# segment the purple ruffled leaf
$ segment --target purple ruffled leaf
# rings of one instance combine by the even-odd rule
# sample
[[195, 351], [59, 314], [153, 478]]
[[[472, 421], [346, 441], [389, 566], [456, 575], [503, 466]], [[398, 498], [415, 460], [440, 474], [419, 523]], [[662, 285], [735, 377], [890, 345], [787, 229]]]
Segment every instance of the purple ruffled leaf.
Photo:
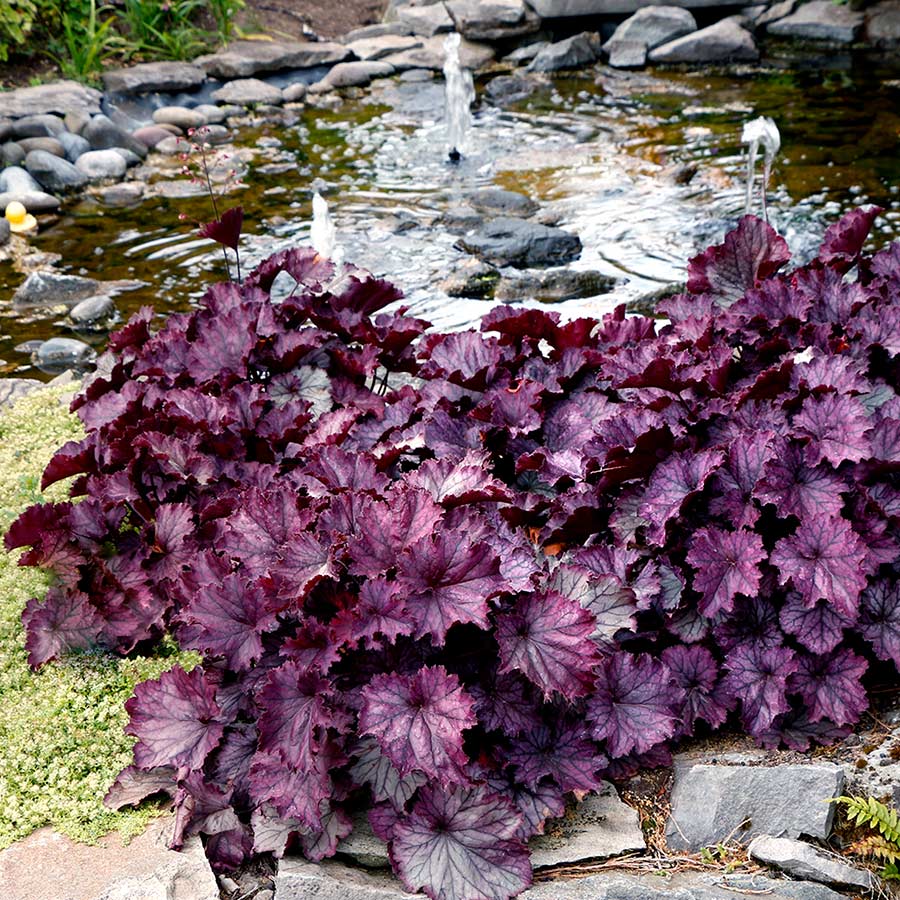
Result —
[[861, 600], [859, 630], [862, 635], [871, 645], [878, 659], [892, 662], [900, 669], [900, 585], [893, 584], [884, 579], [880, 579], [862, 591]]
[[723, 686], [730, 694], [741, 701], [741, 717], [745, 727], [753, 735], [759, 735], [769, 729], [777, 716], [788, 711], [790, 707], [786, 694], [788, 678], [800, 667], [794, 653], [789, 648], [777, 647], [763, 649], [756, 645], [745, 645], [732, 648], [724, 664], [728, 672], [723, 681]]
[[691, 540], [687, 561], [696, 571], [693, 580], [694, 589], [701, 594], [699, 609], [703, 615], [711, 618], [721, 611], [732, 611], [735, 595], [755, 596], [759, 587], [761, 574], [759, 564], [767, 557], [761, 539], [756, 533], [745, 530], [730, 532], [712, 527], [698, 530]]
[[868, 706], [868, 699], [861, 680], [869, 665], [865, 660], [847, 649], [839, 649], [827, 654], [801, 655], [798, 659], [798, 668], [789, 681], [789, 690], [801, 695], [806, 705], [808, 717], [813, 723], [826, 718], [836, 725], [855, 724]]

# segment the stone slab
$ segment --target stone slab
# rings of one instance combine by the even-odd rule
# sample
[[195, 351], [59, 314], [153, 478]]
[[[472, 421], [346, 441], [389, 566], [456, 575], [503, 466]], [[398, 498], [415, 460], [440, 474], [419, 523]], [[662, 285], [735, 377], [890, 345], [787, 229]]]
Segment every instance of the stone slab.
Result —
[[872, 872], [849, 865], [839, 858], [802, 841], [765, 835], [760, 835], [751, 842], [748, 848], [750, 858], [779, 869], [794, 877], [849, 889], [868, 891], [876, 888], [877, 880]]
[[109, 70], [102, 74], [103, 87], [110, 92], [124, 94], [136, 94], [157, 91], [174, 91], [193, 90], [199, 87], [206, 79], [204, 71], [191, 63], [171, 61], [162, 61]]
[[533, 838], [529, 844], [533, 868], [538, 868], [582, 861], [604, 859], [646, 849], [637, 811], [620, 800], [613, 786], [604, 782], [599, 792], [589, 797], [572, 810], [566, 817], [548, 822], [544, 834]]
[[[721, 0], [659, 0], [659, 2], [640, 0], [530, 0], [530, 6], [543, 18], [552, 18], [578, 16], [604, 16], [634, 13], [647, 6], [658, 5], [676, 6], [691, 9], [729, 6]], [[735, 10], [746, 4], [738, 2], [733, 4]]]
[[803, 4], [792, 14], [769, 25], [766, 30], [770, 35], [813, 40], [824, 40], [841, 43], [849, 43], [856, 39], [862, 29], [864, 22], [864, 15], [843, 5], [839, 5], [829, 0], [813, 0]]
[[697, 30], [697, 23], [690, 11], [681, 7], [673, 6], [659, 6], [647, 5], [618, 26], [610, 39], [603, 47], [606, 52], [610, 52], [610, 46], [617, 42], [630, 41], [642, 43], [649, 50]]
[[[390, 55], [382, 60], [393, 65], [397, 72], [412, 69], [428, 69], [434, 71], [442, 71], [445, 58], [444, 42], [445, 38], [442, 34], [427, 38], [422, 38], [422, 47]], [[463, 67], [473, 70], [478, 69], [490, 62], [495, 57], [495, 51], [490, 45], [473, 42], [463, 38], [460, 44], [460, 60]]]
[[[744, 895], [763, 895], [768, 900], [846, 900], [844, 896], [821, 884], [778, 880], [760, 876], [725, 876], [702, 873], [681, 873], [671, 876], [648, 875], [634, 876], [611, 872], [585, 877], [546, 881], [533, 886], [519, 895], [519, 900], [674, 900], [734, 900]], [[411, 900], [423, 895], [407, 893], [392, 874], [360, 871], [331, 861], [317, 864], [294, 858], [286, 858], [280, 861], [275, 881], [275, 900]]]
[[364, 61], [377, 60], [394, 53], [417, 48], [422, 46], [422, 42], [414, 36], [408, 35], [383, 35], [357, 40], [347, 45], [357, 58]]
[[261, 72], [269, 72], [287, 69], [310, 68], [322, 65], [331, 65], [348, 59], [352, 52], [342, 44], [325, 42], [234, 41], [226, 49], [210, 55], [199, 57], [193, 61], [209, 75], [219, 78], [228, 79], [248, 77]]
[[[841, 794], [845, 777], [840, 767], [832, 764], [755, 766], [697, 765], [677, 769], [671, 800], [671, 815], [666, 827], [666, 837], [670, 848], [697, 851], [730, 838], [745, 842], [760, 834], [796, 838], [802, 835], [823, 841], [830, 833], [835, 811], [834, 804], [827, 801]], [[749, 820], [750, 825], [742, 829], [741, 824]]]
[[652, 62], [677, 63], [682, 62], [693, 63], [740, 61], [756, 61], [759, 57], [759, 52], [752, 34], [740, 25], [736, 17], [731, 17], [657, 47], [648, 54]]
[[205, 856], [199, 837], [188, 838], [182, 852], [171, 851], [165, 846], [173, 827], [172, 817], [163, 817], [152, 823], [145, 833], [124, 846], [119, 836], [109, 836], [94, 846], [78, 844], [48, 829], [42, 829], [0, 853], [0, 880], [4, 900], [128, 900], [160, 897], [181, 900], [219, 900], [219, 889]]
[[88, 116], [100, 112], [100, 102], [102, 94], [98, 91], [73, 81], [64, 80], [50, 84], [21, 88], [4, 92], [0, 98], [0, 114], [14, 118], [42, 114], [55, 113], [63, 115], [78, 114]]
[[540, 27], [540, 20], [522, 0], [446, 0], [445, 5], [459, 33], [468, 39], [492, 41], [521, 36], [538, 31]]

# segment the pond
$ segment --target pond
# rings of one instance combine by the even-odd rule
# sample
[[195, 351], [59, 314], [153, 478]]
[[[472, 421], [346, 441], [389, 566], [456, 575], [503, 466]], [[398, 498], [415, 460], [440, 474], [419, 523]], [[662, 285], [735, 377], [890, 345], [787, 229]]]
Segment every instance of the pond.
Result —
[[[557, 78], [515, 105], [499, 108], [484, 102], [484, 85], [496, 72], [481, 76], [470, 150], [459, 166], [444, 161], [443, 81], [382, 80], [333, 109], [298, 108], [295, 123], [256, 122], [242, 129], [231, 161], [244, 183], [225, 202], [241, 202], [246, 214], [242, 252], [244, 269], [278, 249], [309, 242], [312, 195], [317, 186], [328, 199], [345, 259], [399, 284], [413, 313], [445, 329], [470, 326], [492, 305], [485, 301], [450, 298], [438, 285], [467, 255], [453, 247], [459, 235], [449, 222], [470, 191], [494, 185], [521, 192], [542, 204], [542, 216], [579, 235], [585, 248], [573, 269], [596, 270], [617, 280], [613, 291], [556, 305], [562, 315], [601, 314], [622, 302], [635, 302], [683, 282], [686, 259], [720, 238], [743, 212], [746, 147], [739, 142], [743, 123], [759, 115], [772, 116], [781, 130], [782, 146], [769, 189], [769, 218], [801, 260], [810, 254], [826, 226], [855, 204], [876, 203], [885, 208], [871, 240], [880, 243], [900, 237], [900, 64], [865, 54], [804, 55], [793, 48], [787, 56], [772, 55], [760, 66], [630, 73], [599, 67]], [[67, 202], [58, 218], [31, 239], [37, 249], [61, 254], [60, 270], [103, 280], [139, 279], [144, 286], [115, 299], [122, 316], [149, 302], [160, 312], [187, 310], [224, 271], [220, 249], [196, 235], [191, 223], [213, 218], [209, 198], [178, 173], [183, 163], [177, 157], [163, 160], [151, 178], [175, 183], [168, 193], [127, 208], [111, 208], [88, 196]], [[50, 378], [32, 365], [25, 343], [69, 333], [62, 310], [15, 312], [8, 299], [24, 277], [7, 261], [0, 270], [0, 375]], [[105, 333], [74, 335], [102, 348]]]

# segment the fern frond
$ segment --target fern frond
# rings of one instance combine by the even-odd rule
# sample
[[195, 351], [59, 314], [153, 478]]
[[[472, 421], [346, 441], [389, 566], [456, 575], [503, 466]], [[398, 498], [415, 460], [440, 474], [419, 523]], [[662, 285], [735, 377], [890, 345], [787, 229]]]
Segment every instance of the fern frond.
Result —
[[871, 834], [854, 842], [847, 847], [847, 851], [853, 855], [878, 859], [886, 863], [895, 864], [900, 858], [900, 848], [888, 842], [879, 834]]
[[893, 845], [893, 852], [896, 856], [900, 856], [900, 816], [897, 811], [891, 809], [873, 797], [860, 797], [843, 796], [836, 798], [835, 802], [842, 804], [845, 808], [848, 821], [856, 826], [867, 827], [881, 836], [886, 844]]

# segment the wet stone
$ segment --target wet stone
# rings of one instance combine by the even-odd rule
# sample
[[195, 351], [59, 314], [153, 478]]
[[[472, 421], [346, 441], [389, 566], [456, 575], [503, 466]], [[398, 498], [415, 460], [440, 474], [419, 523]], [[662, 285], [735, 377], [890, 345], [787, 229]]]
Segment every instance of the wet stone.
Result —
[[100, 115], [92, 118], [82, 131], [82, 135], [90, 144], [94, 150], [106, 150], [120, 147], [130, 150], [142, 158], [147, 155], [147, 147], [139, 140], [134, 138], [129, 132], [117, 125], [108, 116]]
[[387, 60], [371, 60], [340, 63], [334, 66], [319, 84], [325, 85], [329, 88], [339, 88], [368, 85], [373, 79], [390, 76], [394, 73], [394, 67]]
[[579, 237], [562, 229], [508, 217], [499, 217], [485, 223], [480, 227], [460, 238], [456, 246], [498, 266], [510, 265], [522, 268], [560, 264], [576, 259], [580, 256], [582, 246]]
[[500, 276], [495, 268], [477, 259], [466, 259], [438, 286], [449, 296], [488, 300], [493, 298], [495, 289]]
[[0, 145], [0, 167], [15, 166], [19, 166], [24, 160], [26, 155], [25, 150], [20, 147], [18, 143], [10, 141]]
[[101, 188], [95, 194], [104, 205], [112, 207], [124, 207], [132, 205], [140, 201], [143, 197], [146, 187], [145, 183], [141, 181], [130, 181]]
[[136, 130], [132, 136], [143, 143], [149, 148], [154, 148], [161, 141], [172, 136], [170, 131], [158, 125], [149, 125]]
[[216, 124], [204, 126], [202, 130], [200, 136], [204, 142], [214, 145], [219, 145], [227, 143], [232, 140], [233, 136], [231, 130], [224, 126]]
[[211, 104], [202, 104], [194, 108], [196, 112], [202, 114], [205, 119], [207, 124], [220, 124], [226, 120], [228, 114], [225, 107], [222, 107]]
[[65, 150], [60, 141], [53, 137], [32, 137], [20, 139], [18, 144], [26, 154], [33, 151], [38, 150], [47, 152], [57, 157], [61, 158], [65, 158]]
[[140, 164], [141, 158], [129, 149], [120, 147], [113, 147], [112, 150], [123, 158], [128, 168]]
[[127, 164], [123, 156], [114, 149], [104, 149], [91, 151], [81, 155], [75, 163], [76, 168], [86, 176], [91, 182], [99, 182], [111, 179], [120, 179], [126, 174]]
[[244, 78], [231, 81], [212, 93], [213, 100], [244, 106], [249, 106], [259, 104], [281, 104], [283, 100], [282, 90], [259, 79], [251, 78]]
[[10, 202], [17, 201], [23, 204], [29, 212], [36, 214], [46, 212], [54, 212], [60, 207], [60, 200], [55, 196], [40, 190], [33, 191], [8, 191], [0, 192], [0, 210], [4, 210]]
[[14, 121], [11, 125], [11, 132], [15, 138], [40, 137], [55, 137], [65, 130], [64, 122], [60, 117], [50, 114], [35, 115], [25, 116]]
[[46, 191], [53, 193], [80, 190], [87, 182], [87, 177], [71, 163], [43, 150], [33, 150], [27, 154], [25, 161], [26, 168]]
[[202, 69], [187, 62], [163, 61], [142, 64], [106, 71], [102, 75], [104, 88], [111, 93], [126, 94], [137, 94], [158, 91], [174, 92], [186, 90], [194, 90], [202, 85], [206, 77]]
[[79, 326], [89, 325], [94, 326], [115, 316], [116, 308], [113, 299], [107, 295], [98, 295], [81, 301], [69, 311], [69, 317], [72, 322]]
[[90, 345], [76, 339], [56, 337], [43, 342], [33, 353], [33, 361], [38, 367], [53, 368], [61, 368], [67, 366], [76, 366], [89, 364], [95, 357], [96, 353]]
[[531, 71], [546, 72], [578, 68], [593, 63], [600, 55], [598, 35], [589, 33], [582, 33], [560, 41], [549, 44], [538, 52], [527, 68]]
[[531, 272], [525, 271], [518, 275], [506, 274], [498, 285], [494, 296], [496, 300], [511, 301], [532, 299], [550, 303], [596, 296], [610, 292], [616, 286], [616, 280], [595, 270], [575, 271], [567, 269]]
[[638, 11], [618, 26], [610, 39], [602, 48], [608, 53], [612, 44], [621, 41], [633, 41], [643, 44], [647, 51], [697, 30], [697, 24], [693, 15], [689, 10], [672, 6], [649, 6]]
[[185, 107], [173, 106], [167, 106], [155, 110], [152, 116], [154, 122], [158, 124], [170, 124], [184, 130], [199, 127], [206, 124], [206, 117], [196, 109], [189, 109]]
[[504, 75], [493, 78], [486, 86], [486, 92], [491, 101], [496, 104], [502, 106], [510, 105], [526, 98], [536, 91], [538, 86], [534, 80], [523, 76], [515, 75]]
[[79, 156], [91, 149], [89, 142], [81, 136], [65, 131], [57, 137], [65, 152], [65, 158], [70, 162], [74, 163]]
[[138, 287], [141, 282], [117, 281], [102, 282], [92, 279], [58, 272], [51, 270], [32, 272], [13, 294], [12, 300], [14, 308], [47, 307], [61, 305], [74, 306], [83, 300], [102, 294], [112, 294]]
[[9, 222], [4, 217], [0, 217], [0, 246], [5, 245], [9, 240], [11, 233]]
[[528, 197], [518, 192], [496, 188], [487, 188], [469, 193], [466, 197], [467, 201], [478, 211], [496, 215], [527, 217], [538, 211], [539, 205]]
[[696, 63], [738, 61], [756, 61], [759, 57], [759, 52], [752, 34], [740, 25], [734, 16], [705, 28], [664, 44], [651, 51], [649, 57], [651, 61], [672, 63], [681, 62]]
[[769, 25], [767, 29], [769, 34], [784, 37], [814, 40], [823, 40], [838, 43], [852, 43], [861, 32], [864, 22], [864, 15], [847, 6], [835, 4], [829, 0], [812, 0], [799, 6], [794, 13]]

